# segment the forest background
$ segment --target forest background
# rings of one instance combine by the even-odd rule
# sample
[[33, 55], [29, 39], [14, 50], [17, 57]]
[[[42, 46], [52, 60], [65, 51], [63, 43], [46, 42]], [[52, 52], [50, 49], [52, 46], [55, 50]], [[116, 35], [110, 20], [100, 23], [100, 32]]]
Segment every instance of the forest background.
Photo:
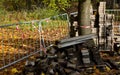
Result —
[[[0, 0], [0, 25], [10, 23], [22, 22], [23, 21], [38, 20], [52, 16], [64, 13], [67, 13], [76, 12], [78, 7], [78, 0]], [[91, 5], [92, 3], [94, 10], [96, 7], [96, 3], [100, 1], [106, 1], [107, 3], [107, 9], [114, 9], [112, 8], [119, 9], [120, 7], [120, 0], [91, 0]]]

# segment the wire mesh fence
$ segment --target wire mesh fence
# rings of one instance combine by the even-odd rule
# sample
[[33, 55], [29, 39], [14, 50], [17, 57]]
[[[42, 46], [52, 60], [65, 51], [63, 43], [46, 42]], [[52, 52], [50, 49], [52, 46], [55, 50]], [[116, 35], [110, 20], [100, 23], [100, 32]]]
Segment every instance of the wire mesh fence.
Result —
[[114, 34], [120, 34], [120, 9], [108, 9], [107, 8], [106, 13], [113, 14], [114, 16], [114, 22], [113, 25], [114, 23], [113, 30]]
[[120, 24], [115, 26], [114, 27], [114, 35], [119, 36], [120, 36]]
[[[39, 27], [37, 23], [37, 22], [33, 24], [32, 22], [27, 22], [29, 23], [21, 23], [9, 25], [5, 25], [0, 27], [0, 32], [1, 30], [0, 35], [1, 33], [0, 40], [0, 46], [1, 48], [0, 53], [1, 57], [0, 55], [1, 58], [0, 67], [2, 67], [1, 69], [10, 65], [14, 64], [14, 61], [20, 61], [21, 59], [22, 58], [32, 54], [33, 53], [39, 50], [40, 50], [40, 46], [39, 48], [40, 44], [39, 35], [35, 35], [38, 34], [39, 34], [38, 27]], [[35, 26], [36, 28], [33, 27]]]
[[41, 32], [41, 34], [44, 39], [44, 41], [45, 45], [43, 46], [48, 47], [53, 44], [54, 44], [59, 41], [59, 40], [64, 39], [69, 37], [69, 25], [68, 27], [69, 21], [68, 16], [66, 14], [62, 14], [62, 15], [52, 17], [45, 19], [40, 22], [40, 26], [41, 26], [39, 30], [43, 30]]
[[11, 24], [5, 25], [0, 26], [0, 70], [1, 70], [12, 65], [25, 59], [35, 54], [40, 52], [42, 50], [47, 50], [45, 49], [51, 45], [51, 44], [55, 44], [55, 41], [58, 41], [65, 38], [69, 36], [68, 34], [69, 32], [69, 25], [68, 27], [69, 22], [68, 15], [66, 14], [61, 14], [63, 15], [59, 15], [52, 17], [41, 20], [32, 21], [28, 22], [24, 22], [15, 24]]

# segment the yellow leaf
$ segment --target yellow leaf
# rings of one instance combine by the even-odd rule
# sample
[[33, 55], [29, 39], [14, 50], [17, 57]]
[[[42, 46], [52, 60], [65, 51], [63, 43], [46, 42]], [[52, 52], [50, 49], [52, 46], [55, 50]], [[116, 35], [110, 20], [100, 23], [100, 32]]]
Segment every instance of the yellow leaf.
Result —
[[95, 73], [97, 74], [101, 74], [100, 73], [99, 69], [95, 69]]
[[94, 64], [93, 69], [96, 69], [96, 65], [95, 66]]
[[46, 74], [42, 72], [41, 75], [45, 75]]
[[120, 62], [115, 62], [118, 64], [120, 64]]
[[3, 71], [7, 72], [9, 70], [6, 69]]
[[18, 70], [15, 68], [14, 68], [10, 71], [14, 74], [15, 73], [18, 73]]
[[110, 71], [110, 68], [107, 66], [106, 65], [106, 70], [109, 71]]

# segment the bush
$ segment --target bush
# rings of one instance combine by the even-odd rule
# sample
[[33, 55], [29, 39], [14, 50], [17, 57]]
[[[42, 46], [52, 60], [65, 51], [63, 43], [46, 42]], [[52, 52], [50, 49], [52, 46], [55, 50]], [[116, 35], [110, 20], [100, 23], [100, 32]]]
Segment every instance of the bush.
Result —
[[60, 11], [49, 8], [37, 8], [33, 13], [31, 12], [34, 16], [34, 18], [39, 19], [41, 19], [46, 18], [51, 16], [58, 15], [60, 13], [58, 12]]

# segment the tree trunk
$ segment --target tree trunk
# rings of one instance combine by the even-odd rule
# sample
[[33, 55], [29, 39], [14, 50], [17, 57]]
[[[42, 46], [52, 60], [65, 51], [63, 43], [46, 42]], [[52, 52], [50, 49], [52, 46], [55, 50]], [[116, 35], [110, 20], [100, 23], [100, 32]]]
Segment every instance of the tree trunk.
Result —
[[[91, 34], [92, 31], [90, 23], [91, 18], [90, 20], [90, 12], [91, 0], [77, 0], [79, 1], [78, 8], [78, 34], [81, 35]], [[93, 39], [86, 41], [88, 42], [87, 46], [90, 47], [91, 47], [95, 46], [95, 43]]]
[[89, 28], [90, 26], [90, 10], [91, 0], [77, 0], [79, 1], [78, 8], [78, 34], [81, 35], [90, 34], [91, 32], [91, 28]]

